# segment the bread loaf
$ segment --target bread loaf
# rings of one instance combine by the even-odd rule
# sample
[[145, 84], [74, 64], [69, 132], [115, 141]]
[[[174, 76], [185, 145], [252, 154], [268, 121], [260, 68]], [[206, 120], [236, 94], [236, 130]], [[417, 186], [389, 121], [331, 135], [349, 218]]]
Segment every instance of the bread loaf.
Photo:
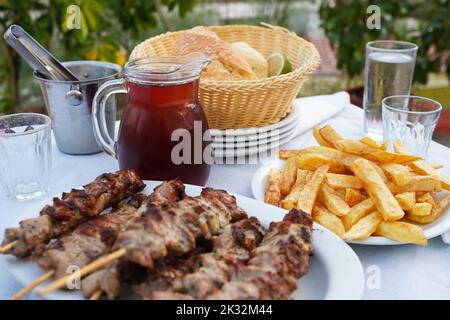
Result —
[[211, 57], [213, 61], [202, 74], [202, 79], [219, 80], [254, 80], [258, 79], [248, 62], [226, 42], [221, 40], [215, 33], [202, 26], [199, 26], [184, 32], [180, 35], [175, 43], [177, 54], [184, 55], [196, 52], [200, 52], [206, 54]]
[[248, 62], [256, 76], [260, 79], [268, 77], [268, 63], [262, 54], [249, 45], [247, 42], [236, 42], [231, 44], [232, 48], [237, 52]]

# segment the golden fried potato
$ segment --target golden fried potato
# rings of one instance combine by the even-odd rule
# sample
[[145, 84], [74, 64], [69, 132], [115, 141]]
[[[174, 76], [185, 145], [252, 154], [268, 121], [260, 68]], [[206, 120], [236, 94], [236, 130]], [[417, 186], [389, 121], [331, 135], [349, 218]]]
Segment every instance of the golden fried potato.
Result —
[[383, 217], [378, 211], [374, 211], [365, 217], [360, 220], [354, 225], [352, 226], [350, 230], [345, 233], [344, 239], [349, 240], [363, 240], [368, 238], [377, 228], [379, 224], [383, 221]]
[[450, 178], [449, 178], [423, 161], [415, 161], [413, 162], [408, 164], [411, 169], [415, 172], [422, 175], [430, 175], [435, 177], [439, 180], [441, 181], [442, 185], [443, 188], [450, 191]]
[[375, 161], [381, 163], [396, 163], [400, 164], [423, 159], [417, 156], [392, 153], [372, 148], [361, 142], [353, 140], [339, 140], [333, 144], [336, 148], [342, 151], [361, 156], [368, 160]]
[[357, 204], [366, 199], [367, 199], [367, 195], [363, 194], [360, 190], [351, 188], [346, 188], [345, 191], [345, 197], [344, 199], [347, 204], [351, 207], [352, 207]]
[[355, 175], [363, 181], [366, 187], [366, 190], [374, 202], [377, 208], [382, 215], [384, 220], [388, 221], [401, 219], [404, 215], [404, 212], [386, 185], [381, 177], [368, 160], [362, 159], [358, 159], [353, 163], [352, 168]]
[[382, 169], [389, 178], [397, 185], [401, 186], [406, 184], [411, 181], [411, 179], [413, 176], [407, 166], [393, 163], [389, 163], [387, 164], [382, 164], [381, 167]]
[[313, 135], [316, 140], [320, 146], [328, 147], [332, 147], [332, 145], [325, 140], [321, 135], [319, 130], [321, 129], [317, 126], [313, 128]]
[[307, 153], [299, 156], [300, 157], [290, 158], [291, 159], [295, 159], [296, 164], [299, 169], [315, 171], [318, 167], [322, 166], [322, 165], [330, 162], [330, 160], [328, 157], [318, 154], [311, 153]]
[[404, 144], [399, 140], [396, 140], [393, 145], [394, 151], [399, 154], [410, 155], [412, 155], [411, 154]]
[[296, 180], [292, 189], [288, 195], [283, 199], [281, 203], [283, 208], [287, 210], [291, 210], [291, 209], [295, 208], [298, 199], [302, 190], [306, 184], [308, 175], [310, 172], [312, 175], [312, 172], [305, 170], [297, 169]]
[[418, 226], [406, 222], [390, 221], [388, 222], [382, 221], [378, 226], [373, 235], [382, 236], [392, 240], [407, 243], [411, 243], [421, 245], [427, 245], [427, 240], [422, 229]]
[[335, 144], [336, 141], [344, 139], [329, 125], [327, 125], [318, 130], [323, 139], [331, 145], [331, 146], [336, 147]]
[[325, 177], [325, 175], [329, 169], [329, 164], [324, 164], [315, 171], [310, 181], [308, 181], [303, 189], [300, 194], [297, 204], [296, 208], [310, 214], [312, 213], [312, 210], [317, 198], [319, 190]]
[[337, 235], [341, 238], [343, 238], [345, 233], [345, 230], [341, 220], [335, 215], [330, 212], [324, 208], [316, 205], [313, 210], [312, 216], [314, 221], [325, 227]]
[[402, 186], [397, 185], [393, 186], [394, 193], [413, 192], [417, 191], [432, 192], [439, 192], [442, 190], [441, 183], [436, 177], [432, 176], [412, 176], [407, 184], [401, 185]]
[[426, 216], [430, 214], [433, 207], [430, 203], [415, 203], [412, 208], [408, 213], [409, 215], [418, 216]]
[[368, 198], [353, 206], [347, 214], [341, 218], [345, 229], [347, 231], [351, 229], [351, 227], [368, 214], [376, 209], [375, 203], [374, 203], [372, 199]]
[[274, 168], [272, 168], [269, 174], [268, 183], [265, 194], [265, 202], [272, 205], [279, 206], [281, 198], [280, 184], [281, 182], [281, 173], [278, 169]]
[[297, 167], [296, 159], [295, 158], [291, 158], [286, 161], [286, 162], [284, 167], [282, 171], [280, 188], [281, 194], [286, 195], [289, 193], [296, 179]]
[[408, 214], [407, 217], [410, 220], [417, 223], [424, 224], [432, 223], [434, 221], [440, 216], [450, 202], [450, 195], [448, 195], [437, 204], [436, 208], [432, 209], [430, 214], [426, 216], [417, 216]]
[[337, 189], [340, 188], [346, 189], [347, 188], [359, 189], [363, 189], [364, 185], [362, 181], [358, 178], [354, 176], [348, 175], [337, 174], [331, 173], [327, 173], [325, 177], [327, 184], [333, 188]]
[[436, 203], [431, 193], [428, 192], [418, 196], [416, 192], [416, 202], [421, 203], [427, 203], [431, 204], [434, 209], [436, 207]]
[[319, 199], [324, 206], [332, 213], [340, 217], [345, 215], [349, 213], [350, 208], [348, 204], [341, 198], [336, 194], [334, 190], [325, 183], [323, 183], [321, 189], [319, 193]]
[[382, 143], [380, 143], [376, 141], [370, 137], [369, 136], [365, 136], [359, 140], [361, 142], [372, 148], [384, 151], [386, 151], [388, 146], [388, 142], [386, 141], [385, 141]]
[[406, 193], [402, 193], [395, 195], [395, 198], [400, 206], [403, 210], [411, 210], [415, 204], [416, 202], [416, 196], [415, 192], [404, 192]]

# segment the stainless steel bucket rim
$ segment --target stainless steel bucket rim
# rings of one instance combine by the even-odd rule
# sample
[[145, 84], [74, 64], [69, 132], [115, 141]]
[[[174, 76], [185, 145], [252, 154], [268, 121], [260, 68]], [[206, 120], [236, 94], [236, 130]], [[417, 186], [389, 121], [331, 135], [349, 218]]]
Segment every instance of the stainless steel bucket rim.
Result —
[[34, 78], [38, 80], [43, 82], [57, 84], [55, 83], [70, 84], [88, 84], [95, 83], [101, 81], [105, 81], [109, 79], [117, 76], [122, 73], [122, 67], [119, 65], [111, 62], [107, 62], [91, 60], [77, 60], [75, 61], [70, 61], [62, 62], [62, 65], [70, 67], [70, 66], [75, 65], [82, 64], [100, 67], [108, 67], [113, 70], [115, 70], [115, 73], [104, 77], [92, 79], [83, 80], [75, 81], [65, 81], [49, 79], [46, 79], [40, 76], [38, 72], [33, 72]]

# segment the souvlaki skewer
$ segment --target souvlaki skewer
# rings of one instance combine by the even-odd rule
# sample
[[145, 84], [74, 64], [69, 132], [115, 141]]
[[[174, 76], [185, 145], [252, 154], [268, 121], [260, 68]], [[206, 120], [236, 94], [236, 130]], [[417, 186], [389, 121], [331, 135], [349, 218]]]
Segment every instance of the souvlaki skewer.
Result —
[[157, 205], [161, 205], [180, 200], [184, 195], [184, 185], [178, 180], [172, 180], [157, 187], [151, 195], [147, 197], [142, 194], [132, 194], [130, 198], [115, 208], [109, 213], [96, 217], [81, 224], [70, 233], [65, 234], [49, 244], [36, 258], [36, 262], [46, 273], [42, 276], [13, 296], [11, 299], [20, 299], [36, 287], [49, 278], [53, 277], [57, 279], [67, 275], [68, 270], [73, 266], [81, 268], [96, 259], [106, 254], [111, 250], [111, 246], [120, 230], [128, 221], [137, 216], [139, 207], [145, 202], [151, 202]]
[[129, 223], [124, 230], [120, 232], [112, 248], [112, 252], [83, 267], [77, 275], [71, 275], [60, 278], [37, 292], [40, 296], [61, 288], [78, 276], [84, 277], [121, 258], [132, 262], [151, 270], [154, 266], [155, 261], [163, 259], [169, 255], [178, 256], [184, 256], [196, 249], [197, 242], [221, 233], [226, 226], [233, 222], [247, 218], [246, 213], [237, 206], [235, 198], [224, 191], [205, 188], [198, 197], [186, 197], [180, 201], [168, 206], [156, 206], [151, 203], [144, 203], [139, 209], [139, 215]]
[[132, 171], [119, 171], [115, 173], [106, 173], [99, 176], [92, 182], [86, 185], [80, 190], [74, 189], [69, 193], [63, 193], [62, 198], [53, 198], [53, 204], [45, 206], [41, 211], [39, 217], [28, 219], [21, 221], [19, 227], [6, 229], [2, 246], [0, 249], [0, 253], [10, 253], [19, 257], [24, 257], [30, 255], [38, 247], [46, 244], [51, 240], [73, 229], [80, 224], [98, 215], [107, 208], [117, 204], [122, 200], [132, 193], [141, 191], [145, 186], [144, 182]]

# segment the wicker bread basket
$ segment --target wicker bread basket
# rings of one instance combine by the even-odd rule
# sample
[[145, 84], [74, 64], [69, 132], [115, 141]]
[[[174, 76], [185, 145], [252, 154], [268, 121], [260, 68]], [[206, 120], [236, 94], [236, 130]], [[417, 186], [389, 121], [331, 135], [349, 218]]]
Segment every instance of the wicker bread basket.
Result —
[[[232, 129], [256, 127], [261, 127], [278, 122], [290, 112], [294, 100], [307, 76], [317, 68], [320, 62], [320, 57], [314, 45], [283, 28], [270, 26], [264, 27], [241, 25], [230, 25], [226, 26], [207, 27], [219, 35], [221, 39], [230, 43], [244, 40], [266, 57], [275, 52], [283, 53], [288, 59], [294, 69], [288, 74], [257, 80], [225, 81], [213, 80], [201, 80], [199, 94], [199, 99], [207, 118], [210, 128], [219, 129]], [[136, 46], [131, 54], [130, 59], [159, 55], [175, 55], [174, 43], [182, 31], [177, 32], [169, 32], [149, 39]]]

